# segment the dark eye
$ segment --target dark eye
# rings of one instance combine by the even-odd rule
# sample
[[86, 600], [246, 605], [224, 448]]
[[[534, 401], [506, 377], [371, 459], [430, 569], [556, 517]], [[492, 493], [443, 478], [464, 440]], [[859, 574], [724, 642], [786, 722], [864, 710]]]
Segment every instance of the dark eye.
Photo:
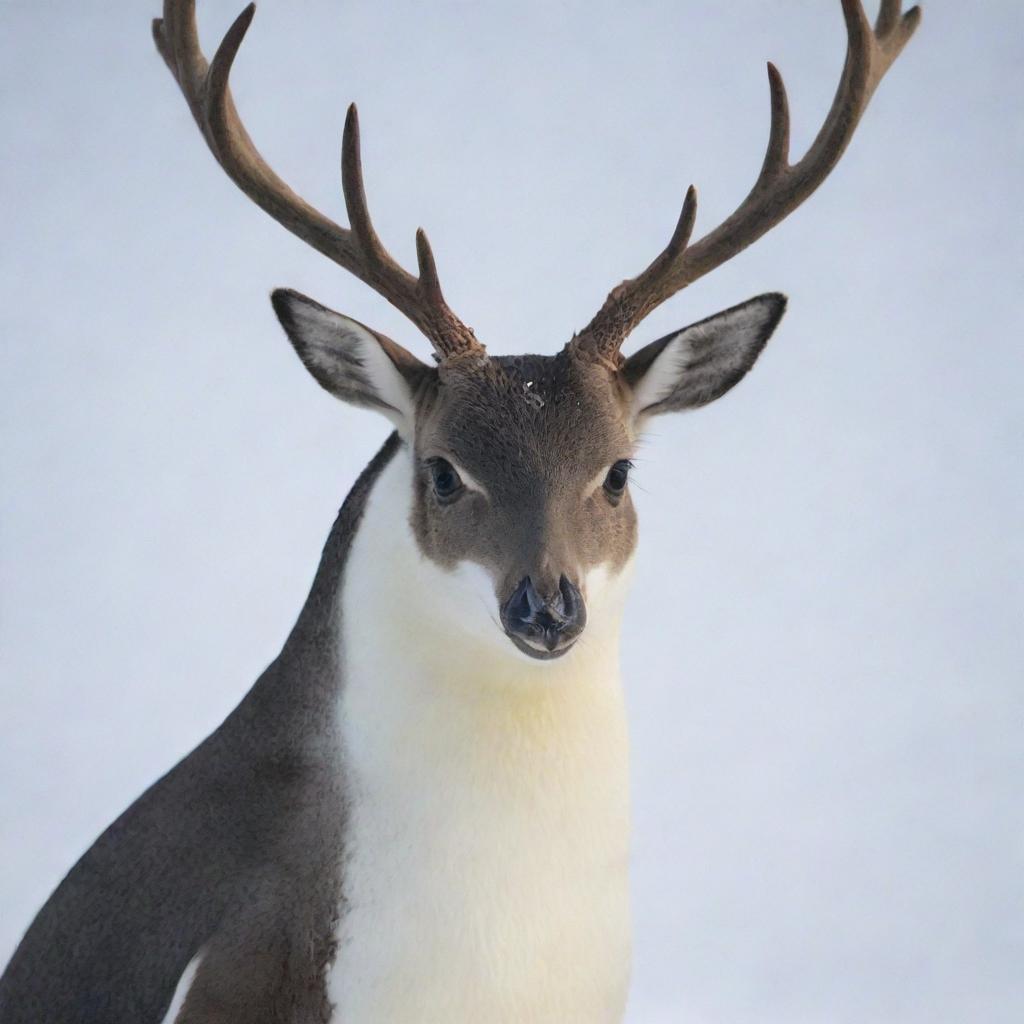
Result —
[[442, 458], [434, 458], [429, 460], [428, 464], [431, 475], [434, 493], [440, 500], [445, 501], [453, 499], [463, 488], [463, 483], [456, 469], [446, 460]]
[[629, 472], [633, 464], [628, 460], [619, 460], [609, 470], [604, 482], [604, 489], [611, 499], [619, 499], [625, 491], [628, 481]]

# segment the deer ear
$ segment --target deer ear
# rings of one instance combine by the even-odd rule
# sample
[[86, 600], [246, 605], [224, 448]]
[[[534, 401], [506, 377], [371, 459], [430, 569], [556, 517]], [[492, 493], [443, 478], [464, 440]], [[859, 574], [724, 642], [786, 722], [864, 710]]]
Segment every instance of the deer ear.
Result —
[[628, 359], [620, 372], [632, 391], [632, 410], [635, 418], [700, 407], [720, 397], [740, 381], [752, 366], [785, 312], [786, 297], [776, 292], [756, 297], [649, 344]]
[[405, 436], [411, 435], [414, 413], [414, 395], [418, 386], [431, 369], [401, 346], [356, 321], [331, 310], [291, 289], [277, 289], [272, 293], [271, 300], [278, 318], [302, 362], [322, 387], [339, 399], [356, 405], [374, 408], [386, 415]]

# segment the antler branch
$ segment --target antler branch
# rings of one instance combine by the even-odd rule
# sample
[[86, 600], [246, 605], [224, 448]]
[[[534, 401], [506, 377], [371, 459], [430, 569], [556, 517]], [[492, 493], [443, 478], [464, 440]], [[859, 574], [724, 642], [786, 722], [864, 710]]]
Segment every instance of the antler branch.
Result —
[[786, 92], [781, 75], [772, 63], [767, 64], [772, 118], [764, 161], [751, 191], [728, 218], [693, 244], [688, 244], [696, 213], [696, 192], [689, 186], [677, 227], [666, 249], [638, 276], [615, 287], [587, 327], [569, 343], [571, 347], [604, 361], [617, 362], [622, 341], [652, 310], [680, 290], [742, 251], [790, 214], [824, 181], [844, 152], [877, 85], [902, 50], [921, 20], [918, 6], [901, 14], [901, 0], [883, 0], [873, 31], [859, 0], [841, 0], [848, 38], [845, 65], [829, 113], [805, 156], [795, 164], [789, 164], [790, 120]]
[[430, 339], [440, 360], [485, 351], [469, 327], [462, 323], [444, 301], [431, 248], [421, 228], [416, 237], [420, 277], [415, 277], [398, 264], [382, 244], [374, 228], [368, 211], [361, 166], [358, 119], [355, 104], [349, 107], [342, 142], [342, 186], [351, 228], [343, 228], [302, 199], [274, 172], [255, 147], [238, 114], [229, 89], [230, 70], [254, 15], [255, 3], [245, 8], [232, 24], [209, 64], [201, 51], [195, 19], [195, 0], [165, 0], [163, 18], [153, 20], [153, 33], [156, 46], [178, 84], [210, 150], [229, 177], [243, 192], [287, 229], [373, 288], [403, 313]]

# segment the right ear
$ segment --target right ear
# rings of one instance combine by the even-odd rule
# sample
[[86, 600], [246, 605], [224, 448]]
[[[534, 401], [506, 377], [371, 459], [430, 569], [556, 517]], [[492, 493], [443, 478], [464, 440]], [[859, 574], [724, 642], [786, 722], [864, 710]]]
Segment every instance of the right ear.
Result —
[[270, 297], [278, 318], [300, 359], [319, 384], [338, 399], [357, 405], [377, 409], [391, 420], [403, 436], [411, 437], [413, 426], [416, 389], [431, 369], [403, 347], [360, 323], [325, 307], [305, 296], [290, 289], [276, 289]]
[[649, 344], [627, 359], [620, 372], [632, 391], [633, 416], [640, 421], [651, 415], [700, 407], [722, 396], [744, 377], [751, 368], [781, 319], [786, 307], [786, 297], [777, 293], [769, 293], [756, 297]]

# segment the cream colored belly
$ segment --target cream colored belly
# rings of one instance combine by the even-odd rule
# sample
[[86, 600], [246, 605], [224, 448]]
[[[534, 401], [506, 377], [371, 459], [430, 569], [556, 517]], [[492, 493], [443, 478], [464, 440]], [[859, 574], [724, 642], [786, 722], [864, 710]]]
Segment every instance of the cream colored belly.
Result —
[[630, 955], [629, 908], [624, 862], [599, 864], [593, 855], [574, 869], [563, 860], [545, 865], [535, 849], [532, 856], [517, 843], [498, 861], [485, 865], [468, 843], [462, 850], [417, 849], [417, 866], [399, 858], [373, 859], [356, 850], [350, 863], [352, 896], [341, 925], [339, 953], [328, 986], [338, 1024], [588, 1024], [619, 1024], [627, 996]]
[[394, 705], [377, 690], [376, 717], [370, 716], [356, 685], [343, 715], [350, 803], [339, 950], [328, 987], [339, 1024], [574, 1024], [618, 1024], [624, 1011], [630, 963], [628, 884], [628, 780], [625, 732], [617, 690], [599, 684], [553, 679], [551, 693], [460, 695]]
[[419, 556], [408, 529], [408, 457], [401, 451], [375, 485], [347, 567], [341, 626], [344, 672], [339, 718], [348, 802], [338, 954], [327, 981], [336, 1024], [618, 1024], [624, 1012], [630, 967], [628, 747], [618, 667], [618, 600], [593, 601], [587, 643], [552, 663], [538, 663], [516, 652], [491, 619], [486, 584], [473, 571], [448, 573]]

